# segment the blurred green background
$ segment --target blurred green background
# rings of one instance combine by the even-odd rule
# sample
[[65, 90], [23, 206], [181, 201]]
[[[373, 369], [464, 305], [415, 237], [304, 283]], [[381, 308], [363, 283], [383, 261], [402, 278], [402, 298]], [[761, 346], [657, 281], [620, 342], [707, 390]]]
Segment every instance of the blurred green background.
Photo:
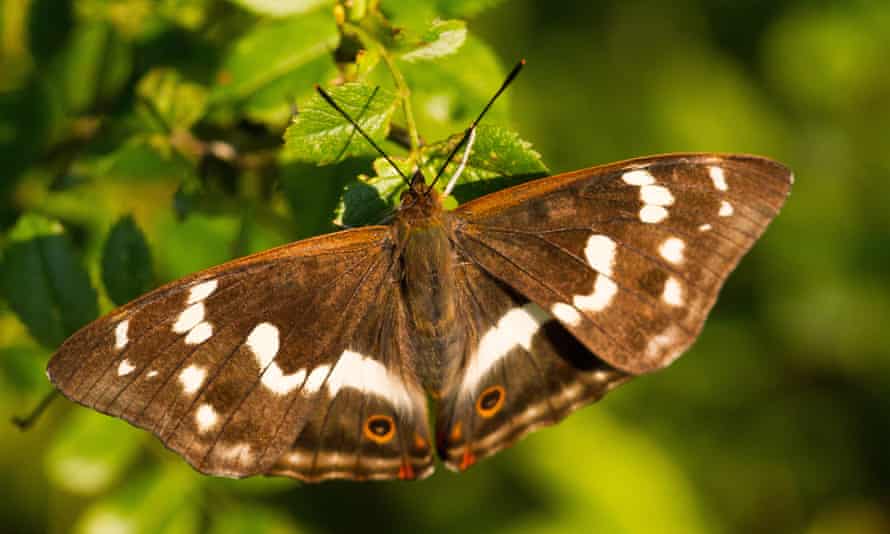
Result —
[[[404, 64], [422, 136], [432, 141], [460, 131], [519, 56], [529, 64], [490, 118], [531, 141], [553, 173], [645, 154], [697, 150], [758, 153], [792, 167], [798, 179], [785, 209], [730, 279], [697, 345], [668, 369], [630, 382], [603, 400], [459, 475], [442, 470], [420, 483], [327, 483], [315, 486], [277, 479], [221, 480], [200, 476], [146, 433], [61, 400], [26, 434], [0, 423], [0, 522], [5, 532], [335, 532], [380, 531], [699, 533], [799, 532], [814, 534], [890, 532], [890, 154], [890, 3], [883, 1], [617, 1], [445, 0], [384, 2], [381, 8], [394, 26], [421, 33], [434, 17], [466, 19], [470, 35], [457, 54], [435, 61]], [[97, 311], [108, 311], [116, 301], [187, 273], [268, 246], [327, 231], [343, 188], [358, 172], [374, 174], [366, 158], [318, 168], [278, 154], [293, 99], [304, 101], [315, 82], [329, 83], [339, 76], [331, 52], [338, 40], [331, 2], [258, 0], [3, 0], [0, 4], [0, 231], [4, 264], [0, 308], [0, 422], [27, 411], [50, 389], [42, 370], [55, 345]], [[115, 245], [138, 276], [122, 281], [102, 279], [106, 240], [114, 223], [129, 213]], [[242, 151], [234, 165], [223, 151], [213, 140], [223, 140]], [[341, 77], [366, 76], [361, 63], [343, 68]], [[346, 5], [346, 17], [360, 17], [361, 1]]]

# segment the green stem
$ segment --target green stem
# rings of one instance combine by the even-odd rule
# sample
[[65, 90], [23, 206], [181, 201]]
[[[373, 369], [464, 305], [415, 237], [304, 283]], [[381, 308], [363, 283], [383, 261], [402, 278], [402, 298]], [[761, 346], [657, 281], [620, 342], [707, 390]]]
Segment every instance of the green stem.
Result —
[[347, 22], [343, 24], [344, 29], [357, 35], [364, 45], [370, 49], [374, 49], [380, 54], [392, 76], [399, 95], [402, 101], [405, 118], [410, 141], [411, 159], [415, 158], [419, 154], [420, 144], [420, 139], [410, 101], [411, 93], [403, 75], [397, 66], [395, 61], [383, 44], [378, 41], [358, 25]]

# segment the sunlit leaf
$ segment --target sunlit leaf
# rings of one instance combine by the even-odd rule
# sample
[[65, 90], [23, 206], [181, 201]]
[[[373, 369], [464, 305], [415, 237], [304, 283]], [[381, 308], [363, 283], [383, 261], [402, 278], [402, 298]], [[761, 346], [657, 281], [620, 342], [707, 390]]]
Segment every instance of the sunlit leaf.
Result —
[[[284, 19], [267, 21], [258, 25], [233, 45], [225, 57], [217, 75], [217, 84], [210, 95], [213, 102], [240, 100], [254, 94], [284, 77], [293, 76], [291, 82], [300, 81], [300, 75], [293, 72], [306, 68], [315, 73], [315, 61], [330, 54], [339, 41], [339, 32], [330, 14], [326, 12], [318, 12], [305, 15], [294, 16]], [[300, 91], [305, 87], [295, 87], [294, 92]]]
[[109, 153], [92, 160], [85, 161], [76, 167], [79, 173], [105, 180], [111, 179], [141, 181], [154, 181], [164, 179], [174, 181], [194, 172], [190, 164], [182, 158], [176, 156], [167, 142], [157, 143], [145, 136], [133, 136], [127, 140], [119, 147]]
[[[300, 107], [299, 114], [285, 133], [285, 155], [289, 160], [321, 164], [333, 163], [346, 158], [376, 153], [361, 135], [319, 95], [313, 95], [306, 104]], [[354, 83], [332, 88], [328, 91], [335, 102], [375, 141], [381, 141], [387, 134], [391, 117], [395, 110], [397, 101], [396, 96], [383, 88]]]
[[[477, 128], [475, 140], [465, 167], [454, 190], [455, 197], [462, 202], [502, 188], [546, 175], [548, 170], [542, 161], [541, 155], [532, 148], [531, 144], [521, 139], [517, 133], [501, 127], [489, 125], [482, 125]], [[444, 163], [444, 159], [465, 134], [461, 133], [455, 135], [444, 141], [424, 148], [424, 154], [429, 165], [437, 169]], [[450, 163], [439, 185], [444, 186], [448, 179], [457, 169], [464, 155], [465, 147], [462, 147]]]
[[73, 493], [91, 495], [101, 493], [119, 480], [138, 455], [141, 442], [147, 435], [124, 422], [89, 410], [75, 410], [65, 421], [54, 436], [46, 457], [46, 467], [49, 478], [57, 487]]
[[307, 62], [300, 67], [293, 70], [262, 87], [247, 98], [242, 105], [242, 111], [246, 116], [275, 128], [283, 130], [290, 120], [295, 109], [296, 102], [310, 97], [314, 91], [314, 85], [323, 83], [336, 77], [337, 73], [336, 66], [330, 54], [324, 54]]
[[143, 234], [131, 216], [125, 216], [118, 220], [111, 230], [105, 243], [102, 259], [102, 280], [109, 295], [116, 304], [121, 305], [146, 292], [153, 287], [153, 272], [150, 252]]
[[[465, 129], [491, 98], [506, 75], [506, 71], [490, 47], [471, 35], [455, 54], [442, 57], [433, 62], [403, 63], [404, 73], [412, 92], [412, 101], [419, 129], [427, 139], [441, 138]], [[485, 120], [489, 123], [497, 123], [507, 118], [509, 92], [500, 97], [499, 101], [492, 107]]]
[[68, 336], [98, 315], [97, 295], [91, 284], [89, 277], [76, 256], [60, 224], [35, 214], [29, 214], [20, 218], [10, 235], [10, 243], [5, 249], [0, 277], [3, 292], [11, 307], [27, 327], [32, 336], [47, 347], [54, 348]]
[[402, 55], [401, 58], [406, 61], [411, 62], [430, 60], [453, 54], [466, 42], [467, 33], [466, 22], [459, 20], [435, 20], [429, 30], [422, 35], [420, 43], [412, 50]]
[[155, 118], [163, 122], [165, 127], [171, 130], [175, 128], [188, 129], [203, 116], [207, 100], [207, 91], [203, 86], [183, 80], [181, 76], [177, 71], [170, 69], [154, 69], [141, 79], [136, 90], [139, 97], [150, 110], [150, 114]]
[[228, 0], [258, 14], [276, 17], [281, 17], [309, 12], [323, 5], [333, 5], [335, 0]]
[[85, 112], [98, 101], [108, 101], [122, 89], [132, 70], [131, 48], [119, 37], [110, 24], [103, 22], [92, 22], [76, 26], [61, 54], [57, 55], [49, 67], [49, 84], [64, 99], [63, 106], [71, 113]]
[[487, 9], [501, 4], [505, 0], [437, 0], [436, 4], [438, 9], [443, 16], [458, 17], [471, 17]]

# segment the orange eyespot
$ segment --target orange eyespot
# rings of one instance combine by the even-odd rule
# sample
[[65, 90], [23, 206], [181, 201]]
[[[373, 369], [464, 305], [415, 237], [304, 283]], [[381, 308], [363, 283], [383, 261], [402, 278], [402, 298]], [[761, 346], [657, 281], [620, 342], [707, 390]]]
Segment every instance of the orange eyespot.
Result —
[[499, 412], [503, 405], [505, 398], [505, 391], [503, 387], [499, 385], [495, 385], [485, 389], [478, 398], [476, 404], [476, 409], [480, 416], [484, 418], [490, 418]]
[[395, 434], [395, 423], [392, 417], [385, 415], [376, 414], [369, 417], [364, 426], [364, 433], [367, 438], [379, 444], [385, 444], [392, 440]]

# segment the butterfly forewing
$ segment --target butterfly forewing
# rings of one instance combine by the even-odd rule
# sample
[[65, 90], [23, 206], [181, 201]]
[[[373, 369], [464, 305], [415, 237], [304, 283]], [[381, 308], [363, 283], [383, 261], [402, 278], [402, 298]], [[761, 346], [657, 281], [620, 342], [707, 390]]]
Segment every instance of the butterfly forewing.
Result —
[[783, 205], [792, 181], [790, 172], [779, 164], [758, 157], [705, 154], [680, 154], [631, 160], [527, 183], [464, 205], [457, 210], [457, 247], [486, 271], [557, 317], [587, 348], [613, 366], [632, 373], [647, 372], [667, 365], [693, 343], [725, 279]]
[[[429, 441], [425, 401], [415, 376], [403, 363], [410, 358], [408, 344], [396, 344], [398, 323], [379, 315], [378, 298], [398, 303], [397, 286], [391, 282], [398, 274], [389, 232], [385, 227], [372, 227], [296, 243], [211, 269], [156, 290], [79, 331], [62, 346], [47, 368], [51, 380], [71, 399], [150, 430], [202, 472], [237, 477], [268, 472], [305, 432], [312, 433], [310, 454], [327, 444], [352, 440], [354, 446], [346, 452], [368, 477], [377, 478], [428, 474], [430, 465], [429, 448], [416, 446], [420, 440]], [[319, 470], [314, 464], [294, 468], [284, 473], [302, 479], [357, 476], [354, 470]], [[349, 428], [325, 422], [316, 429], [318, 415], [340, 411], [354, 416]], [[380, 435], [362, 433], [361, 413], [372, 413], [391, 425], [379, 424], [374, 428], [391, 431]], [[401, 435], [418, 436], [409, 450]], [[383, 461], [395, 459], [395, 468]]]

